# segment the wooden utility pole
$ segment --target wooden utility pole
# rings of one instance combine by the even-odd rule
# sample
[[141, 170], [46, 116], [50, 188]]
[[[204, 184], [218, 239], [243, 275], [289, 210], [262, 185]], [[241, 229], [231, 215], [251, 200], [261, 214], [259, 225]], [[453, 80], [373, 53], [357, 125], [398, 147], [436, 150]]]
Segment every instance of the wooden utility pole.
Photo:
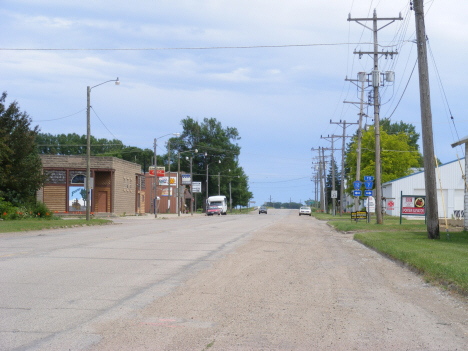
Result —
[[[361, 82], [361, 99], [359, 103], [351, 102], [344, 101], [344, 103], [359, 104], [360, 106], [359, 119], [358, 125], [359, 123], [357, 134], [358, 138], [357, 143], [357, 157], [356, 176], [355, 180], [360, 181], [361, 159], [362, 151], [361, 147], [362, 133], [362, 120], [364, 115], [363, 109], [365, 104], [368, 105], [364, 101], [365, 83], [368, 81], [366, 77], [367, 76], [365, 72], [361, 72], [357, 75], [359, 75], [359, 79], [355, 80], [346, 78], [345, 81], [355, 82]], [[359, 197], [354, 197], [354, 210], [359, 212]]]
[[[326, 140], [331, 141], [331, 159], [332, 179], [332, 191], [335, 192], [335, 173], [334, 152], [334, 140], [335, 138], [339, 138], [342, 136], [333, 135], [329, 135], [326, 137], [321, 136], [321, 139], [325, 139]], [[332, 197], [332, 215], [335, 216], [336, 214], [336, 198]], [[325, 181], [326, 183], [326, 178]]]
[[[376, 199], [376, 210], [377, 224], [382, 224], [383, 222], [382, 214], [381, 173], [380, 144], [380, 133], [379, 110], [380, 106], [379, 99], [379, 92], [381, 73], [379, 70], [378, 61], [379, 55], [391, 56], [392, 57], [399, 52], [387, 51], [378, 52], [378, 38], [377, 34], [379, 30], [398, 20], [403, 20], [401, 15], [397, 18], [378, 18], [376, 11], [374, 8], [373, 18], [354, 18], [353, 20], [349, 14], [348, 21], [355, 21], [368, 29], [373, 30], [374, 46], [374, 50], [370, 52], [355, 51], [354, 53], [359, 55], [360, 59], [363, 54], [373, 55], [374, 61], [374, 67], [372, 73], [372, 81], [374, 89], [374, 117], [375, 139], [375, 177]], [[378, 29], [378, 20], [391, 21], [391, 22]], [[361, 23], [361, 21], [365, 22], [369, 21], [373, 21], [373, 27], [371, 28]]]
[[341, 173], [340, 194], [341, 203], [340, 206], [340, 216], [342, 216], [344, 200], [344, 172], [345, 164], [344, 166], [345, 146], [345, 142], [346, 138], [350, 138], [352, 136], [347, 136], [346, 133], [346, 126], [348, 125], [359, 124], [358, 122], [354, 123], [347, 123], [346, 121], [334, 122], [333, 123], [330, 119], [330, 124], [336, 124], [340, 125], [343, 129], [342, 142], [342, 154]]
[[416, 23], [417, 46], [419, 73], [420, 97], [423, 147], [424, 165], [426, 204], [427, 233], [429, 239], [440, 239], [439, 228], [438, 209], [435, 168], [435, 160], [433, 142], [432, 119], [430, 96], [429, 77], [427, 57], [426, 39], [423, 0], [414, 0], [414, 7]]

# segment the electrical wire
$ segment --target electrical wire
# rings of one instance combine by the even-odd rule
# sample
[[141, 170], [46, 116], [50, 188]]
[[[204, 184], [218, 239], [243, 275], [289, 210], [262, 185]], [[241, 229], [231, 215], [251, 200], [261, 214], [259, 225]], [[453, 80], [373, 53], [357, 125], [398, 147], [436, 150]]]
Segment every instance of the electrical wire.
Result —
[[58, 118], [43, 120], [31, 120], [35, 123], [42, 122], [54, 121], [68, 118], [76, 115], [86, 110], [86, 108], [83, 109], [73, 114]]
[[371, 43], [349, 43], [343, 42], [341, 43], [321, 43], [299, 44], [270, 45], [237, 46], [201, 47], [178, 47], [134, 48], [0, 48], [0, 51], [157, 51], [180, 50], [211, 50], [234, 49], [252, 49], [275, 48], [307, 47], [324, 46], [358, 45], [363, 44], [373, 44]]
[[96, 116], [99, 120], [101, 123], [112, 136], [116, 139], [118, 138], [107, 128], [107, 127], [100, 118], [92, 106], [91, 107], [91, 108]]

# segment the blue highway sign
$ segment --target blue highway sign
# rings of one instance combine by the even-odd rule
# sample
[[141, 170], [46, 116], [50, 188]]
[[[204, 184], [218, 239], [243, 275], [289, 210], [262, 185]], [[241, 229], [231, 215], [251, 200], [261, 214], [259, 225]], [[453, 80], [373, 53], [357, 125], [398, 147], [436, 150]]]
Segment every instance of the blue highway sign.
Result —
[[354, 189], [353, 194], [355, 197], [360, 196], [361, 196], [362, 193], [361, 190], [355, 190]]
[[373, 181], [374, 179], [374, 177], [372, 176], [364, 176], [364, 181]]
[[373, 196], [373, 191], [371, 190], [365, 190], [364, 195], [368, 197], [371, 196]]
[[354, 188], [355, 190], [359, 190], [361, 188], [362, 184], [362, 182], [360, 181], [355, 181], [353, 182]]
[[367, 190], [371, 190], [373, 187], [373, 182], [371, 181], [366, 181], [365, 183], [365, 187]]

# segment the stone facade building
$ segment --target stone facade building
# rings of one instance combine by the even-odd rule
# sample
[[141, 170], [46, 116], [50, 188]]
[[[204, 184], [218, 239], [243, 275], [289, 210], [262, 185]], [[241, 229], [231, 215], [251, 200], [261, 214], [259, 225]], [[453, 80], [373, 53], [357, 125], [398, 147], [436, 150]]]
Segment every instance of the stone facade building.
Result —
[[[141, 166], [137, 164], [112, 157], [106, 157], [92, 156], [90, 165], [92, 182], [91, 199], [91, 213], [106, 213], [118, 215], [141, 213], [145, 213], [145, 181], [141, 174]], [[37, 199], [45, 203], [50, 210], [62, 213], [85, 213], [86, 209], [85, 198], [86, 156], [41, 155], [44, 173], [49, 177], [43, 187], [37, 193]]]

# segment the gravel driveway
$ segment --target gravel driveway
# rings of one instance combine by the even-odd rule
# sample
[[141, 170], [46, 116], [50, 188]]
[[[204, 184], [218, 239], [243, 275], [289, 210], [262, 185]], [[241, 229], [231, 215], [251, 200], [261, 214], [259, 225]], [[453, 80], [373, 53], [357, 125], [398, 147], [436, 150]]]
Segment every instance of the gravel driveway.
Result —
[[[309, 217], [299, 217], [296, 210], [283, 218], [255, 232], [250, 240], [208, 268], [199, 272], [176, 290], [127, 316], [93, 325], [93, 332], [104, 337], [92, 350], [360, 350], [468, 350], [468, 306], [466, 301], [425, 283], [420, 277], [352, 240], [352, 236], [335, 232], [325, 223]], [[278, 212], [270, 209], [267, 216], [275, 216]]]

